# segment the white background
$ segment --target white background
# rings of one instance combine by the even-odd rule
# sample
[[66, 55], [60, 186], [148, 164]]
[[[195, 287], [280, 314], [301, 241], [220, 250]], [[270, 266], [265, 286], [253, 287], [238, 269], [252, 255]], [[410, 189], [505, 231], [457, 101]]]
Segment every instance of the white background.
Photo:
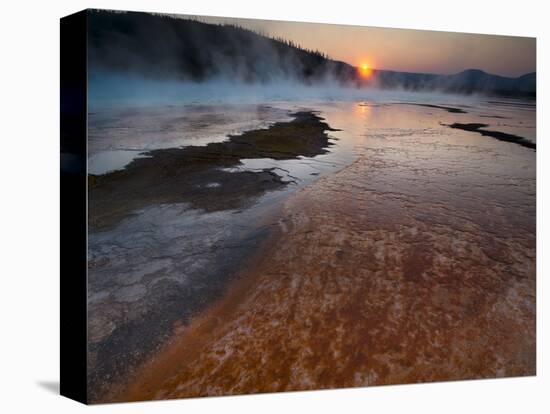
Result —
[[[548, 151], [544, 141], [548, 132], [549, 54], [550, 34], [545, 1], [453, 1], [435, 0], [383, 1], [373, 0], [301, 1], [297, 0], [255, 1], [233, 0], [149, 1], [78, 1], [37, 2], [9, 0], [2, 4], [0, 31], [0, 106], [0, 282], [0, 411], [5, 413], [78, 412], [85, 410], [102, 413], [260, 412], [383, 412], [462, 413], [466, 412], [529, 413], [550, 412], [550, 375], [546, 350], [548, 346], [548, 299], [547, 268], [550, 263], [548, 220], [543, 214], [543, 206], [548, 206]], [[288, 20], [533, 36], [538, 37], [538, 210], [538, 376], [529, 378], [379, 387], [346, 390], [185, 400], [150, 403], [107, 405], [89, 408], [57, 395], [59, 376], [59, 172], [59, 78], [59, 18], [88, 7]]]

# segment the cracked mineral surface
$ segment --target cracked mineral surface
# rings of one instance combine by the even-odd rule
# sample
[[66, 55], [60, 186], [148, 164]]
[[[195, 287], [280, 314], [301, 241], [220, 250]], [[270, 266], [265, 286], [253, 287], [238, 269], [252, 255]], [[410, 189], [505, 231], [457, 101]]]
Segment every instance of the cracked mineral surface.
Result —
[[[282, 103], [260, 112], [268, 126], [293, 121], [292, 113], [305, 113], [323, 125], [323, 151], [313, 155], [300, 146], [302, 153], [283, 158], [274, 154], [239, 158], [238, 162], [219, 165], [191, 183], [204, 198], [231, 184], [234, 195], [246, 194], [247, 203], [225, 204], [225, 200], [212, 201], [217, 208], [203, 208], [183, 193], [174, 198], [141, 197], [140, 202], [114, 209], [89, 235], [89, 364], [95, 401], [156, 399], [513, 376], [534, 375], [536, 366], [535, 315], [536, 194], [535, 171], [535, 107], [512, 101], [463, 100], [458, 104], [442, 99], [435, 101], [324, 102]], [[263, 174], [272, 185], [259, 192], [219, 177], [240, 173]], [[521, 138], [533, 146], [499, 140], [473, 129], [448, 128], [453, 124], [486, 125], [486, 130]], [[132, 155], [138, 164], [154, 166], [155, 154]], [[209, 126], [208, 108], [200, 107], [200, 121]], [[117, 174], [132, 175], [132, 164]]]

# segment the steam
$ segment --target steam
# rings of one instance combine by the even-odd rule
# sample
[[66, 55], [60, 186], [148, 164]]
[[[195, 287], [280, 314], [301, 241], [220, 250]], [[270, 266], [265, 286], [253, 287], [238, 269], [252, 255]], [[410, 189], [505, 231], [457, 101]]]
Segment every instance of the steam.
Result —
[[[292, 102], [303, 104], [321, 102], [325, 103], [343, 101], [367, 101], [371, 103], [412, 102], [427, 102], [440, 103], [449, 101], [449, 95], [439, 91], [423, 91], [413, 92], [401, 88], [389, 89], [370, 87], [358, 88], [354, 86], [346, 86], [336, 82], [325, 81], [313, 86], [290, 80], [258, 84], [235, 81], [220, 77], [204, 82], [148, 79], [137, 75], [127, 75], [104, 73], [90, 78], [88, 100], [90, 112], [111, 107], [150, 107], [164, 105], [207, 104], [259, 104], [263, 103]], [[476, 95], [453, 95], [453, 103], [468, 102], [478, 99]]]
[[529, 74], [515, 79], [491, 75], [478, 70], [469, 70], [450, 76], [373, 70], [371, 76], [362, 77], [356, 68], [346, 63], [332, 60], [321, 52], [303, 49], [289, 41], [270, 38], [236, 26], [212, 24], [169, 16], [130, 12], [118, 13], [103, 11], [91, 11], [88, 18], [89, 36], [89, 81], [91, 102], [102, 102], [132, 99], [137, 102], [155, 100], [188, 102], [204, 100], [223, 101], [229, 95], [238, 97], [246, 101], [287, 99], [340, 98], [344, 96], [355, 99], [379, 89], [420, 92], [480, 93], [534, 96], [536, 88], [535, 74]]

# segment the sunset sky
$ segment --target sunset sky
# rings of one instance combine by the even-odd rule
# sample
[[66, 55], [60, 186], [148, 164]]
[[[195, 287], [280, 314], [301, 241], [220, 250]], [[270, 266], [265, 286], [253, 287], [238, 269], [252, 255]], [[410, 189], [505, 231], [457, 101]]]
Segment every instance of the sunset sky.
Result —
[[262, 32], [274, 37], [281, 37], [292, 40], [305, 48], [316, 49], [328, 54], [332, 59], [341, 60], [356, 66], [367, 64], [372, 68], [401, 71], [449, 74], [472, 68], [479, 69], [495, 74], [514, 77], [536, 71], [536, 40], [532, 38], [413, 30], [366, 27], [342, 25], [272, 21], [263, 20], [199, 17], [201, 21], [218, 23], [222, 22], [231, 23]]

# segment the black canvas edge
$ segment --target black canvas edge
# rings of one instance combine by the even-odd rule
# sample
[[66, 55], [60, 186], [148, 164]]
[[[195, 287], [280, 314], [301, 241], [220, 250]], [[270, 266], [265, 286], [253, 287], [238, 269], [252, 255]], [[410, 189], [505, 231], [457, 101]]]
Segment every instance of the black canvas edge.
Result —
[[60, 187], [60, 394], [85, 404], [88, 400], [87, 391], [87, 10], [60, 18]]

